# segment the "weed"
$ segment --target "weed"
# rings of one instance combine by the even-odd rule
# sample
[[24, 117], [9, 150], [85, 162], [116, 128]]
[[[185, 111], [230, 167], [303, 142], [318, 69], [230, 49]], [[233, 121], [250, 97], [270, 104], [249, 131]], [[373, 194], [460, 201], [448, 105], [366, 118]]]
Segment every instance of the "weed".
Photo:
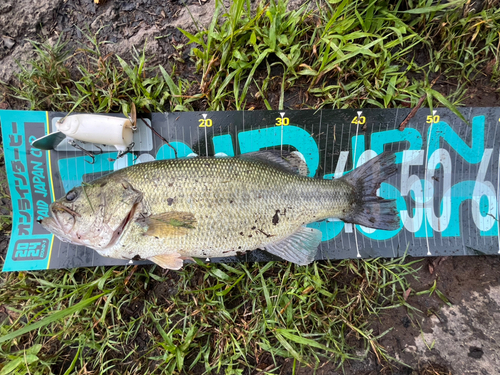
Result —
[[29, 102], [30, 110], [50, 108], [55, 98], [54, 92], [65, 92], [70, 82], [70, 75], [65, 63], [70, 54], [66, 49], [66, 44], [61, 41], [61, 36], [54, 45], [42, 44], [32, 41], [30, 41], [37, 53], [37, 58], [30, 61], [31, 69], [18, 64], [22, 72], [18, 76], [20, 86], [11, 86], [16, 98], [25, 100]]

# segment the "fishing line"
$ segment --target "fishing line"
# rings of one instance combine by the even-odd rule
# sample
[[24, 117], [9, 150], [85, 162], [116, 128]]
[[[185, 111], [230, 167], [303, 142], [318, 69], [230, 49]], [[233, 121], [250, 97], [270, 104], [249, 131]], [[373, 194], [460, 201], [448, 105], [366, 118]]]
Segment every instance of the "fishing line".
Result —
[[[169, 142], [169, 141], [165, 139], [162, 135], [159, 134], [156, 130], [140, 117], [139, 119], [150, 129], [151, 129], [154, 134], [162, 140], [173, 150], [175, 155], [175, 159], [177, 159], [178, 158], [177, 151]], [[168, 117], [165, 113], [164, 115], [166, 116], [167, 120], [167, 127], [168, 125]]]

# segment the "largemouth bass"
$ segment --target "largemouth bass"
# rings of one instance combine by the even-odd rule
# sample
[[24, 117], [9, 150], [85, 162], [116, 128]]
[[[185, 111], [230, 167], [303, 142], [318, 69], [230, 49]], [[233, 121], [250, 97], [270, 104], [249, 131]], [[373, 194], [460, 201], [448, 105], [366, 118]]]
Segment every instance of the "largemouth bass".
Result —
[[233, 158], [197, 158], [156, 161], [138, 164], [115, 172], [73, 189], [50, 206], [50, 217], [43, 219], [42, 226], [65, 242], [91, 247], [103, 256], [122, 259], [148, 259], [167, 269], [181, 269], [184, 260], [194, 257], [206, 258], [236, 255], [260, 248], [291, 262], [301, 265], [309, 264], [314, 260], [322, 235], [318, 229], [305, 227], [309, 223], [329, 218], [338, 218], [346, 222], [384, 230], [393, 230], [399, 227], [400, 222], [394, 201], [381, 198], [376, 195], [380, 183], [396, 173], [395, 154], [383, 153], [339, 179], [329, 180], [304, 177], [304, 164], [291, 155], [272, 151], [262, 151]]

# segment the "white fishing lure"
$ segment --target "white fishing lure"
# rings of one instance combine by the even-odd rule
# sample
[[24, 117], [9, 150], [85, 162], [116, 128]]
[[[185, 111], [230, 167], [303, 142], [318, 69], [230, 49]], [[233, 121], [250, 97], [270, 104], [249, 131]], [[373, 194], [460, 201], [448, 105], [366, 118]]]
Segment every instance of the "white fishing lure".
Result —
[[119, 152], [118, 157], [122, 156], [131, 150], [134, 145], [133, 140], [133, 134], [136, 129], [136, 120], [137, 118], [135, 106], [132, 102], [130, 117], [124, 118], [104, 115], [90, 114], [79, 114], [69, 115], [56, 122], [56, 126], [58, 131], [39, 138], [32, 142], [32, 146], [44, 150], [53, 150], [66, 138], [69, 144], [82, 151], [94, 160], [94, 155], [79, 145], [75, 141], [100, 145], [114, 146]]

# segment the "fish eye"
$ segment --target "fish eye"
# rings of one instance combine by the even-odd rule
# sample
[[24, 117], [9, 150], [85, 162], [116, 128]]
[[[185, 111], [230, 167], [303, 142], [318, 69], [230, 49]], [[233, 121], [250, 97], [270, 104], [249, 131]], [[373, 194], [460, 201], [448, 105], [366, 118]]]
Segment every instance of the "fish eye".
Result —
[[69, 192], [68, 192], [65, 198], [66, 198], [66, 200], [70, 202], [76, 199], [78, 194], [77, 193], [76, 191], [72, 190]]

